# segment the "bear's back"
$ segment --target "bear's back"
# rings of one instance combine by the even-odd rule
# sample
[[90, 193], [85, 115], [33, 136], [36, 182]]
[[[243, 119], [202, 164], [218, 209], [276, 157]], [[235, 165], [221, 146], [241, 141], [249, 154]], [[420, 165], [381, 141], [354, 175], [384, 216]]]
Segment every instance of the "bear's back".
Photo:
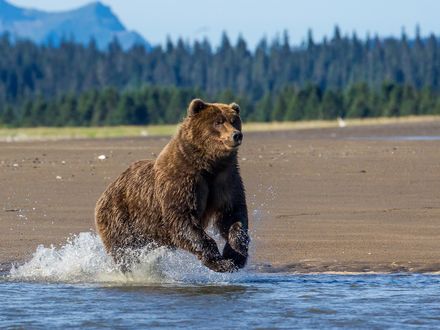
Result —
[[[154, 199], [154, 160], [140, 160], [130, 165], [114, 182], [110, 184], [101, 196], [97, 203], [96, 210], [96, 219], [97, 223], [102, 220], [109, 221], [118, 221], [117, 217], [115, 217], [116, 213], [130, 212], [129, 216], [131, 219], [142, 216], [145, 211], [156, 207], [156, 203]], [[101, 219], [101, 216], [112, 215], [112, 219]]]

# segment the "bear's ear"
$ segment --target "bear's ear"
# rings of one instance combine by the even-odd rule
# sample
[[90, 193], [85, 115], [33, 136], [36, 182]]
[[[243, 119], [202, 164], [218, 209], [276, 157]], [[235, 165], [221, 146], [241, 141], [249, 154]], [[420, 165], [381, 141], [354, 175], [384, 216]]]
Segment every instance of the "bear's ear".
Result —
[[235, 111], [236, 111], [238, 115], [240, 112], [240, 106], [236, 103], [231, 103], [229, 106]]
[[188, 115], [191, 116], [196, 114], [207, 108], [208, 104], [203, 101], [204, 100], [199, 99], [195, 99], [193, 100], [192, 100], [188, 108]]

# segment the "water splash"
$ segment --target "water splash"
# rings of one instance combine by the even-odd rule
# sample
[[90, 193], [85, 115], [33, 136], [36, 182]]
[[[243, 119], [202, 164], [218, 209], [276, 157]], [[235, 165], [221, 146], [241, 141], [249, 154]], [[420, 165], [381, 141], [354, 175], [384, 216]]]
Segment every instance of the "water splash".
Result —
[[271, 213], [269, 205], [277, 198], [277, 194], [273, 186], [266, 187], [259, 183], [256, 193], [250, 196], [250, 205], [252, 209], [251, 216], [252, 214], [254, 224], [258, 225], [266, 218], [270, 217]]
[[[251, 270], [259, 272], [259, 265], [254, 264], [236, 273], [217, 273], [210, 270], [201, 264], [194, 255], [180, 250], [170, 250], [163, 247], [159, 248], [147, 247], [135, 253], [140, 262], [132, 266], [130, 273], [123, 273], [107, 253], [98, 235], [91, 232], [83, 232], [68, 239], [66, 244], [61, 247], [49, 246], [51, 247], [38, 246], [31, 260], [21, 265], [13, 266], [8, 276], [11, 281], [25, 281], [65, 283], [106, 283], [110, 285], [140, 285], [173, 283], [204, 284], [223, 284], [242, 282], [254, 279], [255, 273], [248, 271]], [[262, 195], [263, 202], [257, 202], [257, 195], [251, 196], [250, 205], [252, 209], [250, 214], [253, 219], [254, 228], [251, 232], [250, 256], [255, 254], [258, 227], [264, 219], [270, 216], [270, 210], [267, 205], [277, 197], [272, 185], [267, 188], [260, 184], [257, 192]], [[218, 232], [211, 228], [207, 233], [216, 240], [220, 251], [222, 251], [224, 243]], [[252, 262], [250, 257], [248, 264]]]
[[[277, 193], [273, 186], [267, 186], [267, 187], [260, 183], [257, 187], [256, 192], [252, 195], [249, 196], [249, 200], [250, 212], [249, 214], [251, 218], [252, 228], [250, 231], [251, 240], [249, 248], [250, 254], [250, 258], [248, 259], [248, 263], [252, 263], [252, 256], [257, 255], [257, 246], [256, 242], [261, 240], [260, 236], [258, 235], [264, 222], [271, 221], [272, 217], [270, 205], [277, 197]], [[254, 264], [254, 267], [258, 267], [259, 266]]]
[[53, 246], [47, 247], [39, 245], [31, 260], [22, 265], [12, 267], [8, 278], [14, 281], [24, 281], [72, 283], [103, 283], [118, 285], [122, 284], [135, 285], [141, 285], [171, 283], [206, 284], [213, 283], [217, 284], [241, 281], [247, 272], [228, 274], [215, 273], [203, 266], [197, 258], [191, 254], [178, 250], [170, 250], [164, 247], [158, 248], [147, 247], [138, 252], [140, 262], [134, 265], [130, 274], [121, 272], [110, 256], [106, 252], [100, 239], [95, 233], [83, 232], [70, 238], [65, 245], [59, 248]]

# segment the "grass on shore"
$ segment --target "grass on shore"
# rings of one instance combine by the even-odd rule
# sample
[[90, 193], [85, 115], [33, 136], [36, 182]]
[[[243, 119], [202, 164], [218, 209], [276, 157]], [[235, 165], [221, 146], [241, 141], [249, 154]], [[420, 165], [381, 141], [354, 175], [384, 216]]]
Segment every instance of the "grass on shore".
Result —
[[[24, 128], [0, 128], [0, 141], [50, 140], [63, 139], [92, 138], [106, 138], [125, 137], [148, 136], [168, 136], [174, 134], [178, 125], [153, 125], [151, 126], [116, 126], [94, 127], [46, 127]], [[243, 129], [247, 132], [254, 132], [273, 131], [303, 129], [324, 128], [339, 127], [338, 121], [332, 120], [319, 120], [317, 121], [281, 122], [261, 123], [245, 123]], [[403, 123], [420, 123], [425, 122], [440, 121], [440, 116], [410, 116], [406, 117], [354, 119], [345, 120], [346, 127], [355, 126], [380, 125]]]

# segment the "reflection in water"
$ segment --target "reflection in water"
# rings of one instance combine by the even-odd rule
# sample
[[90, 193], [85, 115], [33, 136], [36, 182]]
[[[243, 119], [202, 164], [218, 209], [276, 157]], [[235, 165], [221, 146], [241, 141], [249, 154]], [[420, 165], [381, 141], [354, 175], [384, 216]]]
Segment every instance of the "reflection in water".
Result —
[[219, 285], [212, 284], [210, 285], [163, 285], [159, 286], [155, 285], [137, 286], [126, 285], [118, 286], [108, 285], [104, 290], [113, 290], [116, 292], [133, 292], [151, 295], [170, 295], [193, 296], [205, 296], [210, 295], [227, 296], [244, 294], [248, 291], [252, 291], [251, 289], [245, 286], [235, 285]]

